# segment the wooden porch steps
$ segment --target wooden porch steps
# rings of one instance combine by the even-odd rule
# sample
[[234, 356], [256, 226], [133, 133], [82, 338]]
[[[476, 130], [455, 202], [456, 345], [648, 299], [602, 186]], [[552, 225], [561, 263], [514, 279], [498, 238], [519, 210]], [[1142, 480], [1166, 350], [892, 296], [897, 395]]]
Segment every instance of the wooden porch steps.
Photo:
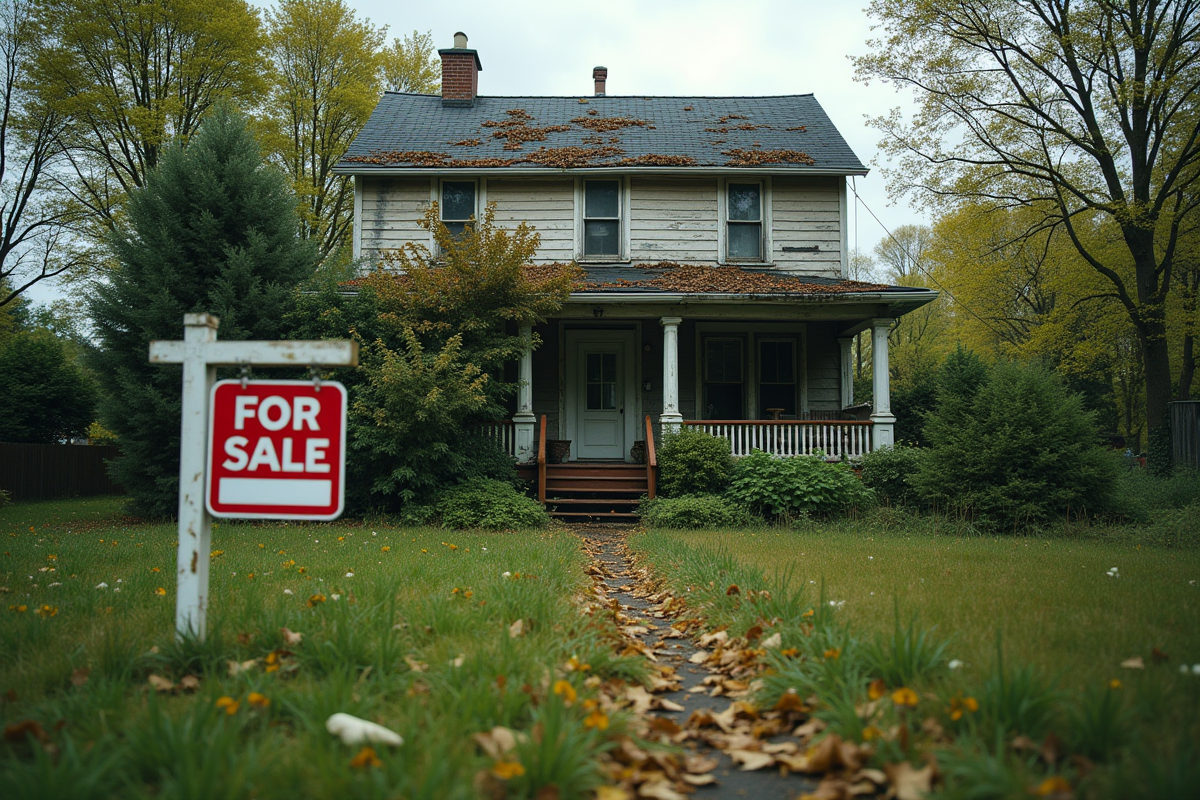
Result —
[[648, 480], [645, 466], [618, 462], [574, 462], [563, 464], [546, 464], [546, 505], [552, 517], [566, 521], [582, 522], [590, 519], [613, 521], [637, 521], [636, 509], [640, 498], [648, 493]]

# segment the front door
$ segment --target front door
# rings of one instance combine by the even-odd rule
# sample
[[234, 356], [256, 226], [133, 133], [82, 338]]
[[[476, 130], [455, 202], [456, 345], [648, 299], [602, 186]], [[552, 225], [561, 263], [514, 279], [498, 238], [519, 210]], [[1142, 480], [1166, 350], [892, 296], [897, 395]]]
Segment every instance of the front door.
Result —
[[587, 342], [580, 344], [577, 396], [579, 404], [577, 421], [579, 438], [576, 454], [578, 459], [623, 459], [625, 455], [625, 380], [623, 342], [598, 343]]

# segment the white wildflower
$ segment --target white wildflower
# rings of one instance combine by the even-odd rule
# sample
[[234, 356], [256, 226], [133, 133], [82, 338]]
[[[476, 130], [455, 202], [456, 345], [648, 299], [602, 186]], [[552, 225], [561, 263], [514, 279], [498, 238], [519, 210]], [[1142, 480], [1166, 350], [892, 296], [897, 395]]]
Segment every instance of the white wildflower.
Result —
[[291, 596], [295, 593], [292, 590], [288, 589], [284, 589], [283, 592], [286, 595]]
[[101, 582], [94, 588], [102, 590], [108, 588], [109, 584], [105, 582]]
[[354, 573], [352, 572], [347, 572], [345, 575], [346, 578], [350, 578], [354, 577]]
[[506, 571], [501, 574], [502, 579], [503, 578], [507, 578], [506, 579], [511, 577], [511, 573], [510, 571]]
[[332, 600], [336, 602], [340, 599], [341, 595], [342, 594], [336, 593], [332, 593], [330, 596]]
[[964, 661], [957, 659], [952, 659], [948, 664], [949, 669], [953, 670], [958, 669], [964, 666]]

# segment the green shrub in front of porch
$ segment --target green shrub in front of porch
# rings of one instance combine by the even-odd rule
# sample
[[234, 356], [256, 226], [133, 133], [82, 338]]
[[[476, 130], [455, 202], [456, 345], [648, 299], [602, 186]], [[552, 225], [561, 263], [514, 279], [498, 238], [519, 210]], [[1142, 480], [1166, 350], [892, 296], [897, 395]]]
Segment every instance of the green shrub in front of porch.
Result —
[[440, 492], [434, 505], [435, 512], [443, 527], [466, 529], [505, 530], [520, 530], [546, 527], [550, 519], [544, 508], [535, 500], [520, 493], [508, 482], [483, 478], [475, 478]]
[[758, 450], [737, 461], [727, 497], [752, 512], [769, 519], [786, 519], [809, 515], [828, 515], [874, 502], [874, 493], [862, 483], [844, 463], [827, 462], [821, 457], [797, 457], [778, 458]]
[[752, 523], [752, 517], [745, 508], [719, 495], [685, 495], [680, 497], [659, 498], [642, 501], [639, 506], [639, 513], [644, 524], [653, 528], [680, 529], [714, 529], [726, 527], [740, 527]]
[[685, 428], [677, 432], [668, 432], [664, 434], [659, 455], [658, 489], [666, 497], [680, 498], [689, 495], [719, 494], [728, 488], [734, 465], [729, 441], [700, 431]]

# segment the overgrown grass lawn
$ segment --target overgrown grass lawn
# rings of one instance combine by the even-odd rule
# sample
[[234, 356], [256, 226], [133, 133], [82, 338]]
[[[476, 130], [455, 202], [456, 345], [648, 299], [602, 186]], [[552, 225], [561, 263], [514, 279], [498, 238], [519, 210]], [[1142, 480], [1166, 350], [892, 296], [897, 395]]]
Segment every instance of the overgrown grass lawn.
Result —
[[[815, 602], [823, 582], [826, 601], [845, 601], [837, 613], [861, 633], [888, 632], [894, 624], [894, 599], [905, 621], [916, 612], [921, 625], [952, 641], [947, 656], [965, 661], [968, 669], [986, 670], [995, 659], [997, 633], [1001, 636], [1006, 656], [1015, 663], [1032, 664], [1062, 678], [1064, 685], [1082, 687], [1132, 675], [1118, 664], [1140, 654], [1150, 668], [1153, 647], [1171, 658], [1158, 668], [1176, 672], [1180, 664], [1200, 663], [1200, 550], [1167, 550], [1138, 544], [1017, 537], [965, 537], [884, 532], [847, 522], [815, 526], [809, 531], [663, 532], [657, 534], [689, 545], [725, 550], [740, 562], [771, 574], [789, 572], [793, 589], [805, 585]], [[1120, 578], [1106, 575], [1115, 566]]]
[[[25, 735], [0, 744], [0, 797], [474, 797], [476, 775], [495, 766], [470, 738], [497, 725], [545, 732], [545, 748], [530, 740], [515, 757], [523, 767], [507, 781], [512, 796], [527, 796], [551, 782], [568, 798], [595, 784], [594, 755], [605, 744], [601, 732], [583, 726], [581, 706], [568, 709], [547, 691], [551, 681], [565, 676], [586, 696], [582, 673], [563, 673], [572, 655], [603, 677], [637, 673], [635, 663], [613, 657], [606, 624], [580, 615], [572, 600], [587, 584], [579, 541], [568, 533], [469, 534], [366, 525], [220, 524], [214, 529], [208, 638], [203, 643], [174, 640], [175, 526], [136, 523], [119, 517], [119, 500], [104, 499], [9, 506], [0, 512], [0, 716], [5, 727], [32, 720], [44, 728], [49, 751]], [[363, 757], [324, 730], [325, 720], [336, 711], [376, 720], [404, 736], [402, 748], [376, 747], [378, 762]], [[200, 677], [198, 690], [157, 692], [147, 682], [152, 674], [176, 684], [188, 674]], [[287, 644], [283, 628], [304, 635], [299, 644]]]

